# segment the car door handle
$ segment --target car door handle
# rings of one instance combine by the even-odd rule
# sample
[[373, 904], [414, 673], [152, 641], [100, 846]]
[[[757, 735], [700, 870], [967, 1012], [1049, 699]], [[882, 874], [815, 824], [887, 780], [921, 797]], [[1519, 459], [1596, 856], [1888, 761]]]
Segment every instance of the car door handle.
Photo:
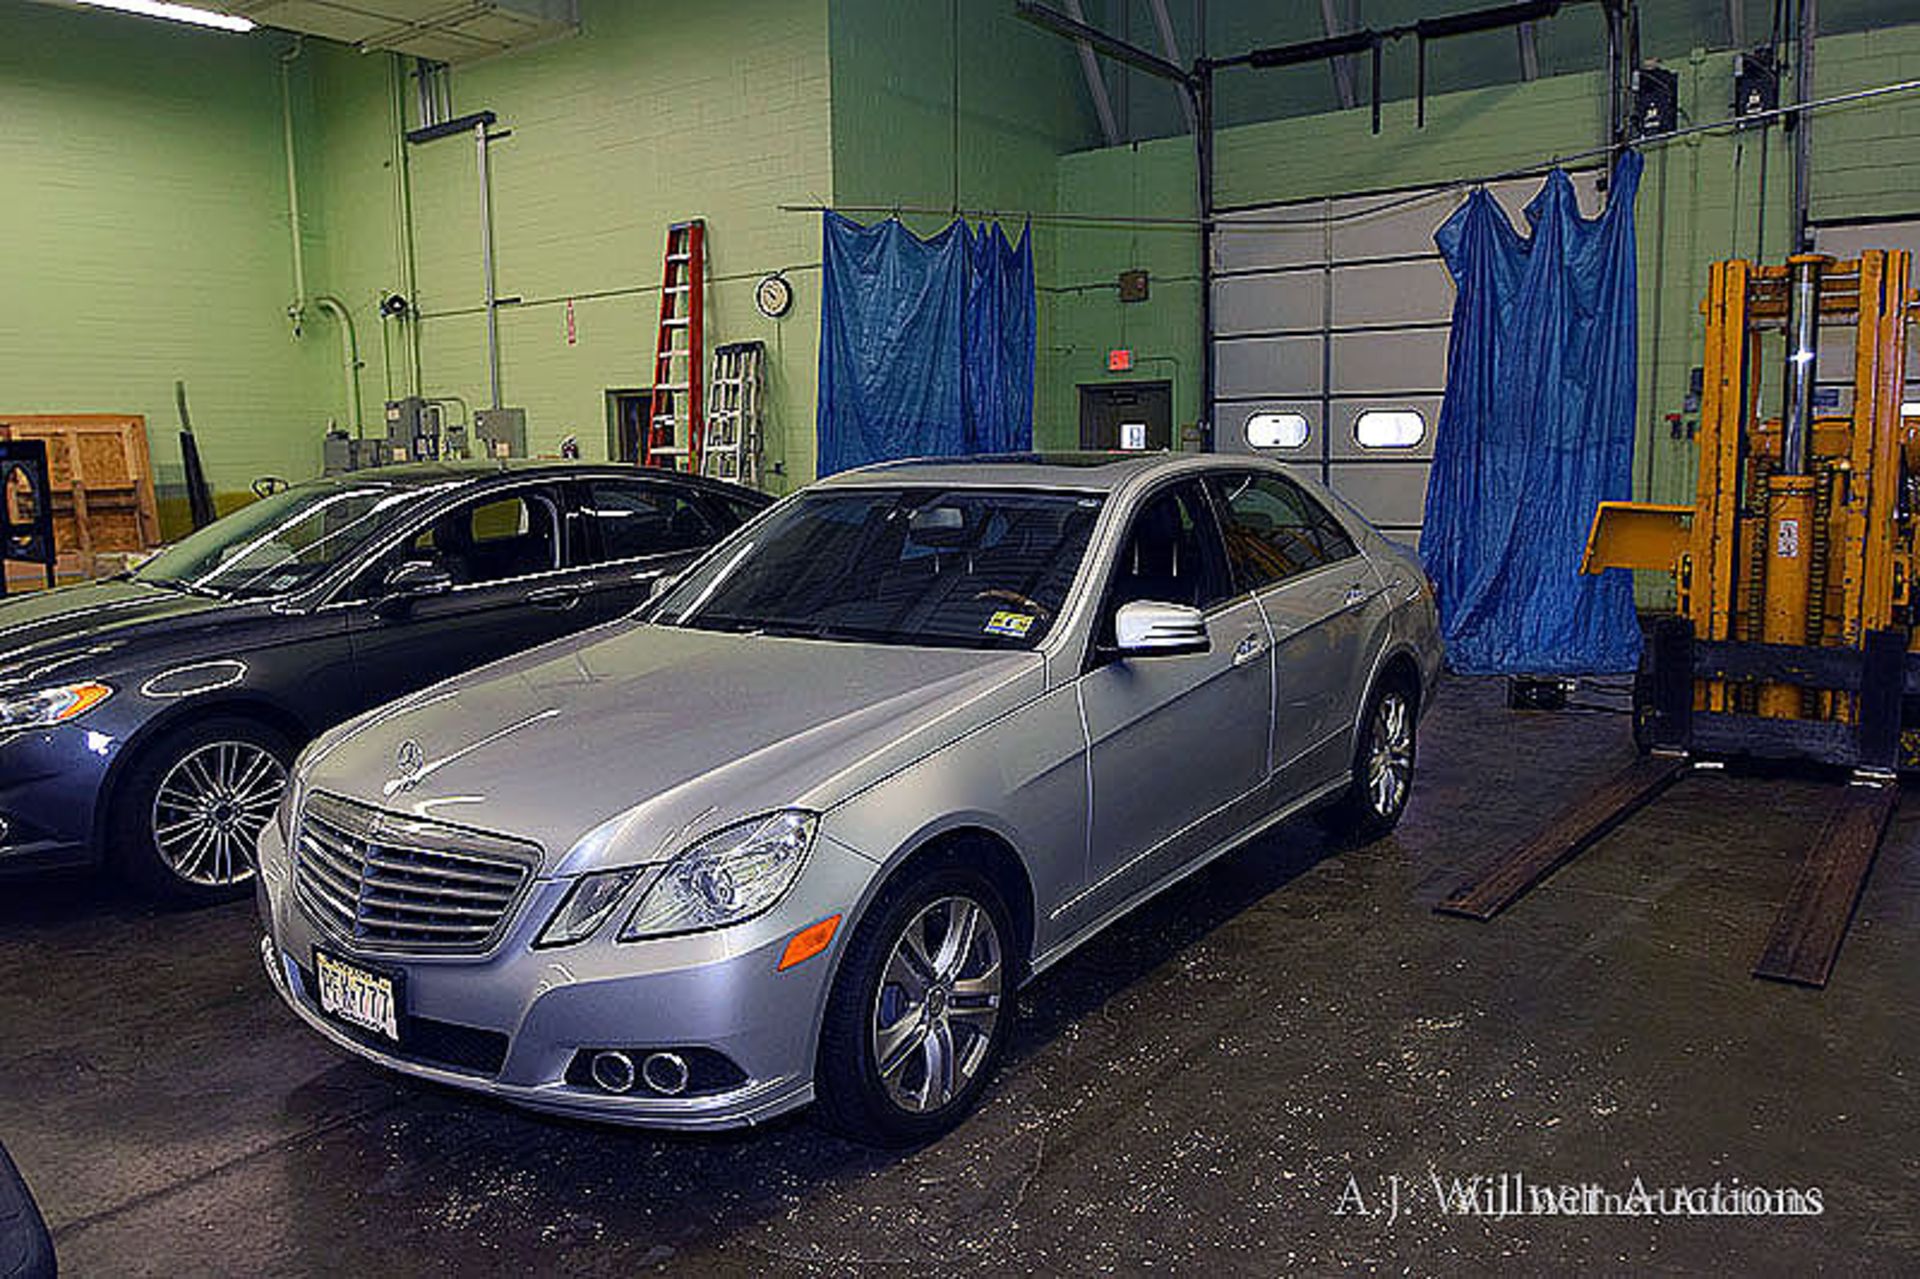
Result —
[[530, 592], [526, 598], [534, 607], [558, 611], [570, 610], [578, 605], [586, 588], [586, 584], [572, 584], [564, 586], [551, 587]]
[[1256, 634], [1248, 634], [1240, 642], [1232, 654], [1232, 666], [1237, 667], [1242, 666], [1252, 661], [1267, 649], [1267, 643]]

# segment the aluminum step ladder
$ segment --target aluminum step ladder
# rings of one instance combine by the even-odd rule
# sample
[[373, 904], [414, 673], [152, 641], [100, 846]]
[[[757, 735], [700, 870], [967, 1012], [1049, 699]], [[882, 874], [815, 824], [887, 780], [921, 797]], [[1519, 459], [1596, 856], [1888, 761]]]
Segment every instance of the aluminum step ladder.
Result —
[[762, 378], [765, 344], [758, 341], [724, 344], [715, 348], [699, 470], [699, 474], [756, 488], [760, 485], [763, 448], [761, 408]]

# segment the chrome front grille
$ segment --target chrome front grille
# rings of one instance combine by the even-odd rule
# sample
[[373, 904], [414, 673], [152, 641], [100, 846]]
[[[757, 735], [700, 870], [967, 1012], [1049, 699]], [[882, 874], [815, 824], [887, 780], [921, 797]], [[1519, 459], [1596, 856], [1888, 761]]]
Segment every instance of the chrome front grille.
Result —
[[365, 949], [399, 953], [482, 952], [496, 941], [533, 876], [538, 850], [511, 841], [382, 812], [323, 794], [310, 795], [299, 814], [295, 881], [297, 897], [307, 914], [321, 927]]

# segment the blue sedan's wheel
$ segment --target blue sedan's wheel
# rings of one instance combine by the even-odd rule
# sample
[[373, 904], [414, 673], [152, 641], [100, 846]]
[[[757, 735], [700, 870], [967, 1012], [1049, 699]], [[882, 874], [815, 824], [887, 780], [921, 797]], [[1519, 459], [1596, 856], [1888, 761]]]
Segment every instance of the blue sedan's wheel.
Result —
[[133, 882], [154, 895], [184, 904], [202, 904], [242, 896], [252, 887], [257, 840], [273, 818], [286, 784], [293, 748], [282, 734], [252, 720], [218, 715], [144, 748], [117, 791], [109, 853]]

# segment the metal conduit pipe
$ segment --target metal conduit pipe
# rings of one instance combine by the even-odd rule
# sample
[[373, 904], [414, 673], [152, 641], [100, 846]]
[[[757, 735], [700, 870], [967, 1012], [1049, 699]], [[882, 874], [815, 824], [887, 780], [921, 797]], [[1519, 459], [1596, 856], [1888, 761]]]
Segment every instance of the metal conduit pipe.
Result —
[[305, 295], [304, 251], [299, 197], [291, 86], [292, 65], [303, 52], [303, 38], [296, 34], [291, 45], [280, 57], [283, 118], [283, 135], [286, 166], [294, 284], [294, 301], [287, 311], [297, 336], [304, 317]]
[[341, 333], [343, 391], [354, 438], [365, 437], [359, 387], [360, 358], [353, 318], [345, 305], [330, 295], [307, 297], [304, 263], [303, 223], [301, 218], [291, 82], [292, 67], [303, 51], [302, 39], [296, 36], [291, 46], [280, 56], [283, 117], [283, 135], [286, 164], [289, 216], [295, 296], [287, 311], [295, 337], [301, 336], [309, 306], [334, 319]]
[[365, 438], [359, 383], [360, 362], [355, 326], [350, 312], [343, 303], [329, 295], [319, 295], [309, 300], [312, 307], [334, 319], [340, 332], [342, 355], [343, 387], [348, 407], [348, 416], [355, 439]]

